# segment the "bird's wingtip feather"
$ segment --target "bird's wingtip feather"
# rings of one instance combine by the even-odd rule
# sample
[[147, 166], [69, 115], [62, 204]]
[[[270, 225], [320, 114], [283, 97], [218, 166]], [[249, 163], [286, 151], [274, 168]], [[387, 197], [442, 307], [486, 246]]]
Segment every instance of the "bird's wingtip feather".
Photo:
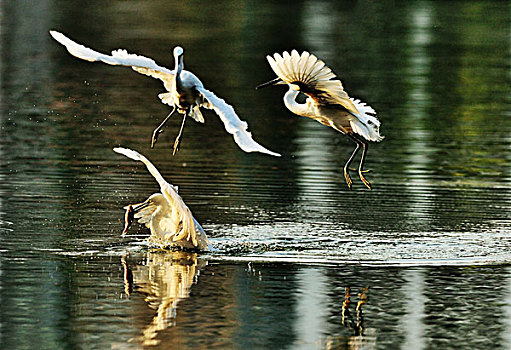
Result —
[[126, 149], [127, 148], [119, 147], [115, 147], [114, 146], [113, 151], [117, 153], [123, 154]]
[[277, 157], [281, 157], [282, 155], [278, 153], [270, 151], [268, 152], [267, 153], [267, 154]]
[[135, 151], [127, 148], [120, 147], [116, 147], [112, 149], [117, 153], [125, 155], [125, 156], [134, 160], [140, 160], [141, 156], [138, 152]]
[[55, 40], [62, 43], [63, 39], [64, 40], [68, 38], [63, 34], [59, 32], [54, 30], [50, 30], [49, 33]]

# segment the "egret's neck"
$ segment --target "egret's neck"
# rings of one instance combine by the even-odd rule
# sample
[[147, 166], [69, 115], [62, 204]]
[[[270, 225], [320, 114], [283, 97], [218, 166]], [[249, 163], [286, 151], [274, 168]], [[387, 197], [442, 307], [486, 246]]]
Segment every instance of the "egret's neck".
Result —
[[311, 116], [311, 112], [308, 107], [308, 103], [298, 103], [295, 98], [299, 95], [299, 91], [290, 88], [286, 93], [284, 96], [284, 102], [286, 107], [292, 112], [296, 114], [302, 116], [309, 117]]
[[183, 60], [183, 55], [179, 55], [181, 56], [176, 57], [175, 62], [175, 67], [176, 77], [175, 79], [176, 89], [181, 92], [182, 88], [181, 73], [183, 69], [184, 65]]

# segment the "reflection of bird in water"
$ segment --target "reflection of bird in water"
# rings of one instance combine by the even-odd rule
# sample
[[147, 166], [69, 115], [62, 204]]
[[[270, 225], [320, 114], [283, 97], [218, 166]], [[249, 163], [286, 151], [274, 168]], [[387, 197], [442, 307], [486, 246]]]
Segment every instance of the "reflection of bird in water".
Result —
[[112, 65], [130, 66], [137, 72], [162, 80], [165, 88], [169, 92], [159, 94], [162, 103], [170, 105], [173, 109], [160, 125], [154, 130], [151, 145], [153, 147], [165, 124], [175, 111], [184, 115], [180, 131], [174, 144], [174, 153], [178, 150], [181, 140], [186, 118], [189, 116], [198, 122], [204, 122], [200, 107], [214, 110], [223, 122], [227, 131], [233, 135], [235, 141], [244, 152], [259, 152], [277, 156], [281, 155], [270, 151], [253, 140], [250, 132], [247, 131], [248, 126], [246, 122], [240, 120], [232, 107], [212, 92], [204, 88], [202, 82], [192, 73], [184, 69], [183, 60], [184, 50], [178, 46], [174, 48], [175, 69], [171, 70], [157, 65], [153, 59], [129, 53], [124, 49], [112, 51], [112, 55], [106, 55], [85, 47], [71, 40], [59, 32], [49, 31], [53, 38], [66, 47], [69, 52], [76, 57], [89, 61], [100, 61]]
[[367, 303], [368, 297], [367, 298], [368, 288], [363, 288], [362, 292], [358, 294], [359, 300], [355, 309], [356, 313], [356, 321], [354, 318], [350, 310], [351, 298], [351, 288], [346, 286], [345, 291], [344, 300], [342, 306], [342, 313], [341, 324], [352, 331], [352, 335], [348, 337], [340, 336], [328, 336], [325, 345], [325, 349], [350, 349], [355, 350], [368, 349], [376, 349], [376, 338], [374, 335], [374, 329], [370, 329], [368, 330], [364, 325], [363, 310], [362, 312], [363, 305]]
[[127, 206], [126, 221], [126, 226], [123, 232], [124, 235], [134, 219], [144, 224], [151, 230], [150, 242], [165, 247], [179, 247], [191, 249], [208, 250], [212, 249], [204, 231], [198, 222], [196, 221], [191, 212], [177, 192], [177, 187], [167, 183], [154, 165], [146, 158], [137, 152], [126, 148], [114, 148], [115, 152], [122, 154], [132, 159], [143, 162], [160, 186], [161, 193], [152, 194], [147, 200], [141, 203]]
[[[278, 84], [286, 84], [290, 87], [284, 98], [284, 102], [287, 108], [295, 114], [313, 119], [346, 135], [356, 143], [356, 148], [344, 166], [344, 176], [349, 188], [353, 185], [349, 172], [351, 163], [362, 146], [362, 154], [358, 169], [358, 176], [370, 190], [372, 186], [365, 177], [363, 168], [368, 146], [367, 141], [380, 141], [384, 138], [379, 133], [380, 121], [374, 116], [375, 112], [371, 107], [360, 101], [349, 97], [344, 90], [341, 82], [331, 70], [323, 62], [313, 55], [305, 51], [301, 55], [294, 49], [290, 55], [287, 51], [281, 55], [277, 53], [273, 57], [267, 56], [269, 64], [278, 77], [272, 81], [259, 85], [258, 88]], [[296, 98], [301, 92], [308, 96], [305, 103], [297, 103]]]
[[[158, 345], [157, 333], [175, 325], [178, 301], [188, 298], [192, 285], [197, 283], [200, 269], [208, 263], [197, 259], [197, 254], [183, 251], [157, 251], [148, 253], [143, 264], [130, 267], [125, 257], [122, 261], [124, 272], [126, 290], [144, 295], [148, 306], [157, 311], [152, 321], [143, 331], [143, 335], [139, 339], [144, 346]], [[131, 280], [126, 278], [131, 276]]]
[[358, 294], [359, 298], [356, 308], [356, 324], [353, 318], [349, 309], [351, 302], [351, 288], [346, 286], [345, 291], [345, 299], [342, 306], [342, 324], [347, 327], [353, 329], [355, 336], [364, 335], [363, 314], [362, 310], [362, 306], [367, 302], [367, 297], [368, 289], [367, 287], [363, 289], [363, 292]]

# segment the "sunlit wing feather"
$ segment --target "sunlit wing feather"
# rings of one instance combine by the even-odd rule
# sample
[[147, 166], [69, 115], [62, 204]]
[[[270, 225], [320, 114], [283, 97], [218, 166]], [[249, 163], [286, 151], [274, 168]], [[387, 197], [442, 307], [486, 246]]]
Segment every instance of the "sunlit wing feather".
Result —
[[277, 53], [272, 56], [268, 55], [267, 59], [271, 67], [280, 79], [289, 84], [295, 84], [299, 86], [301, 91], [314, 99], [323, 103], [336, 104], [340, 104], [347, 110], [355, 115], [359, 115], [359, 112], [345, 91], [341, 82], [325, 63], [313, 55], [305, 51], [300, 55], [295, 49], [291, 53], [285, 52], [281, 55]]
[[280, 156], [280, 154], [271, 151], [267, 149], [253, 140], [251, 133], [247, 131], [248, 125], [245, 121], [240, 120], [233, 108], [222, 99], [218, 97], [212, 92], [204, 88], [197, 89], [208, 103], [203, 103], [203, 107], [214, 110], [224, 124], [226, 131], [233, 135], [235, 141], [242, 150], [246, 152], [260, 152], [275, 156]]
[[[148, 206], [140, 210], [134, 214], [134, 218], [141, 224], [144, 224], [147, 228], [151, 227], [149, 226], [150, 220], [155, 210], [157, 209], [155, 205], [148, 205]], [[142, 203], [138, 203], [133, 205], [134, 207]], [[129, 206], [125, 206], [124, 209], [127, 210]]]
[[135, 54], [131, 54], [123, 49], [114, 50], [111, 55], [104, 54], [91, 49], [75, 42], [59, 32], [55, 31], [50, 31], [51, 36], [57, 41], [66, 47], [70, 54], [78, 58], [92, 62], [100, 61], [110, 65], [118, 65], [131, 67], [136, 71], [142, 74], [148, 75], [161, 80], [165, 83], [170, 83], [173, 79], [175, 74], [174, 71], [158, 65], [156, 63], [153, 59]]
[[[154, 60], [146, 57], [128, 53], [126, 50], [121, 49], [112, 52], [112, 55], [107, 55], [93, 50], [77, 43], [68, 38], [61, 33], [54, 31], [49, 31], [53, 38], [66, 47], [71, 54], [77, 57], [91, 62], [100, 61], [112, 65], [117, 65], [130, 66], [136, 71], [162, 80], [167, 90], [171, 92], [173, 81], [175, 78], [175, 71], [157, 65]], [[196, 89], [206, 101], [202, 106], [206, 108], [213, 109], [219, 116], [224, 124], [227, 131], [233, 135], [235, 141], [241, 149], [247, 152], [259, 152], [277, 156], [281, 156], [265, 148], [253, 140], [251, 135], [247, 130], [247, 123], [240, 120], [231, 106], [211, 92], [205, 89], [200, 81], [193, 73], [183, 70], [181, 73], [181, 77], [184, 81], [193, 82]], [[200, 111], [199, 106], [195, 105], [189, 115], [197, 121], [203, 123], [204, 119]], [[168, 92], [159, 95], [162, 102], [169, 105], [174, 106], [174, 102], [172, 93]]]
[[145, 157], [136, 151], [124, 148], [114, 148], [113, 150], [118, 153], [122, 154], [131, 159], [143, 162], [160, 186], [161, 192], [168, 199], [170, 205], [176, 212], [179, 217], [179, 222], [182, 226], [182, 230], [173, 233], [172, 241], [177, 241], [183, 239], [191, 240], [196, 247], [198, 243], [197, 234], [195, 223], [196, 222], [191, 212], [177, 192], [175, 187], [165, 181], [160, 173], [154, 165]]
[[380, 122], [374, 115], [376, 113], [372, 107], [356, 99], [351, 98], [344, 90], [341, 82], [326, 64], [313, 55], [305, 51], [300, 55], [295, 49], [291, 53], [285, 52], [281, 55], [277, 53], [272, 56], [267, 56], [267, 60], [274, 71], [280, 79], [289, 84], [293, 84], [298, 86], [300, 91], [308, 95], [320, 105], [326, 106], [331, 105], [340, 105], [350, 113], [349, 121], [353, 131], [370, 141], [380, 141], [384, 138], [379, 133]]
[[175, 193], [173, 186], [168, 183], [163, 177], [158, 170], [147, 158], [136, 151], [130, 149], [118, 147], [113, 149], [116, 152], [134, 160], [140, 161], [144, 163], [151, 174], [156, 180], [160, 186], [161, 191], [165, 188], [170, 186]]

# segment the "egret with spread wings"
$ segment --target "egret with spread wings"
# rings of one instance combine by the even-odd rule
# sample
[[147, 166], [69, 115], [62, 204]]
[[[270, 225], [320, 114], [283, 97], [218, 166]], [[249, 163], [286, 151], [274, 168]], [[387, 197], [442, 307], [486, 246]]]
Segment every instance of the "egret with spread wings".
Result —
[[73, 41], [61, 33], [54, 31], [49, 31], [53, 38], [66, 47], [73, 56], [92, 62], [99, 61], [112, 65], [129, 66], [138, 72], [161, 80], [167, 92], [159, 94], [162, 103], [172, 106], [172, 111], [154, 131], [151, 142], [151, 148], [156, 142], [158, 137], [167, 121], [176, 111], [184, 116], [180, 131], [174, 143], [174, 153], [179, 149], [186, 118], [191, 117], [198, 122], [203, 123], [204, 119], [200, 107], [214, 110], [224, 124], [226, 131], [233, 135], [235, 141], [244, 152], [260, 152], [275, 156], [281, 156], [265, 148], [253, 140], [251, 133], [247, 131], [248, 126], [246, 122], [239, 119], [233, 108], [222, 99], [218, 97], [212, 92], [204, 88], [202, 82], [192, 73], [184, 69], [183, 58], [184, 50], [178, 46], [174, 48], [175, 69], [171, 70], [157, 65], [155, 61], [149, 58], [130, 53], [122, 49], [112, 51], [111, 55], [103, 54], [88, 48]]
[[138, 222], [146, 225], [151, 230], [150, 242], [163, 247], [179, 247], [191, 249], [206, 250], [204, 251], [212, 250], [211, 246], [203, 229], [193, 216], [190, 210], [184, 202], [177, 192], [177, 187], [170, 184], [164, 179], [156, 167], [145, 157], [136, 151], [125, 148], [113, 148], [114, 151], [134, 160], [140, 161], [144, 163], [151, 174], [156, 180], [160, 186], [160, 193], [153, 194], [145, 201], [141, 203], [127, 206], [126, 219], [126, 224], [123, 234], [126, 234], [129, 227], [134, 219], [138, 219]]
[[[349, 173], [350, 165], [361, 147], [362, 153], [358, 169], [358, 175], [366, 186], [371, 190], [371, 185], [364, 175], [367, 171], [363, 169], [365, 159], [368, 147], [367, 141], [380, 141], [384, 138], [379, 134], [380, 121], [374, 116], [376, 113], [373, 108], [357, 99], [350, 98], [345, 91], [341, 82], [326, 64], [313, 55], [305, 51], [301, 55], [294, 49], [291, 53], [285, 52], [281, 55], [277, 53], [272, 56], [268, 55], [267, 59], [273, 71], [277, 74], [278, 78], [258, 86], [257, 88], [279, 84], [286, 84], [290, 87], [284, 97], [285, 106], [292, 112], [298, 115], [311, 118], [346, 135], [356, 143], [356, 147], [344, 167], [344, 176], [349, 188], [352, 188], [352, 180]], [[295, 100], [300, 92], [308, 96], [305, 103], [300, 103]]]

